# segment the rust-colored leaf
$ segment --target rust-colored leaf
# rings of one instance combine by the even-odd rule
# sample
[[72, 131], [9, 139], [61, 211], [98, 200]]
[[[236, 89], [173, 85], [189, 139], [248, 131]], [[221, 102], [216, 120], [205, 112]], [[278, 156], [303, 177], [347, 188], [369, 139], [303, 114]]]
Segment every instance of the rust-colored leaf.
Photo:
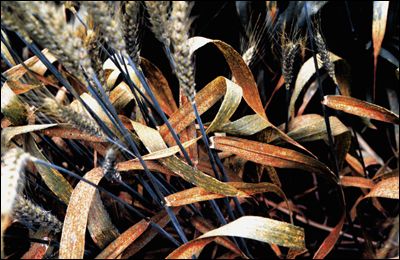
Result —
[[302, 154], [293, 150], [272, 145], [248, 140], [234, 137], [224, 137], [216, 136], [211, 138], [212, 142], [213, 148], [224, 151], [228, 151], [248, 160], [258, 163], [280, 168], [296, 168], [311, 172], [317, 173], [321, 174], [336, 183], [336, 177], [333, 172], [331, 172], [327, 166], [313, 158]]
[[343, 176], [340, 181], [341, 185], [346, 186], [357, 187], [361, 188], [365, 188], [370, 189], [374, 187], [374, 184], [372, 180], [364, 178], [364, 177], [347, 176]]
[[385, 179], [377, 183], [371, 191], [365, 197], [365, 198], [372, 197], [379, 197], [393, 199], [399, 199], [399, 177], [397, 176], [398, 177], [393, 177]]
[[193, 240], [186, 243], [175, 250], [166, 257], [166, 259], [189, 259], [193, 257], [191, 256], [195, 256], [197, 257], [201, 252], [205, 246], [206, 246], [214, 240], [213, 238], [204, 238], [206, 239]]
[[244, 61], [239, 53], [234, 50], [231, 46], [219, 40], [213, 40], [202, 37], [194, 37], [189, 40], [192, 54], [198, 49], [209, 43], [213, 43], [221, 52], [224, 55], [225, 59], [229, 66], [232, 73], [232, 77], [234, 82], [241, 86], [243, 90], [243, 97], [249, 106], [259, 115], [263, 118], [267, 119], [259, 94], [258, 89], [251, 71]]
[[[159, 159], [160, 163], [169, 169], [177, 175], [187, 181], [199, 187], [201, 187], [211, 192], [222, 194], [229, 196], [234, 196], [245, 195], [241, 191], [226, 183], [220, 181], [213, 177], [208, 175], [189, 165], [174, 155], [166, 158]], [[158, 131], [146, 126], [132, 121], [131, 123], [139, 137], [149, 152], [159, 151], [167, 148], [166, 144]]]
[[346, 161], [353, 170], [357, 173], [363, 176], [364, 176], [364, 171], [362, 166], [360, 162], [353, 156], [347, 153], [345, 159]]
[[133, 242], [141, 235], [145, 232], [149, 225], [149, 222], [145, 220], [141, 220], [123, 233], [114, 241], [107, 246], [99, 255], [97, 255], [96, 259], [115, 259]]
[[373, 1], [373, 8], [372, 39], [373, 45], [374, 53], [373, 51], [374, 59], [374, 73], [373, 94], [374, 99], [375, 97], [376, 78], [377, 64], [378, 56], [379, 56], [386, 29], [387, 18], [389, 5], [389, 1]]
[[346, 112], [347, 113], [363, 117], [365, 117], [381, 121], [390, 123], [399, 124], [400, 122], [398, 115], [383, 107], [367, 102], [350, 97], [343, 96], [337, 95], [326, 95], [322, 103], [327, 106], [334, 109]]
[[338, 239], [345, 220], [345, 214], [343, 214], [338, 224], [334, 227], [330, 233], [325, 239], [318, 249], [316, 253], [314, 254], [313, 259], [322, 259], [326, 257], [333, 248], [336, 243]]
[[[96, 188], [82, 181], [80, 181], [75, 188], [71, 195], [64, 221], [60, 245], [59, 258], [70, 259], [78, 259], [83, 258], [85, 246], [85, 235], [89, 211], [93, 196], [97, 190]], [[98, 185], [104, 174], [102, 168], [95, 168], [84, 175], [84, 178]]]
[[153, 64], [145, 58], [141, 58], [141, 65], [140, 65], [143, 70], [150, 87], [152, 91], [160, 105], [163, 111], [169, 116], [170, 116], [178, 109], [168, 82], [160, 70]]
[[[165, 198], [167, 205], [172, 206], [180, 206], [198, 202], [203, 201], [227, 197], [226, 196], [219, 194], [209, 192], [202, 188], [195, 187], [186, 190], [175, 193], [170, 195]], [[286, 201], [287, 201], [285, 195], [281, 189], [277, 185], [270, 183], [262, 182], [264, 183], [255, 183], [233, 182], [228, 182], [228, 184], [242, 191], [246, 196], [251, 195], [259, 193], [270, 192], [276, 193], [278, 195]]]
[[[150, 242], [158, 233], [155, 228], [151, 228], [144, 232], [142, 236], [141, 236], [137, 239], [123, 252], [122, 257], [124, 259], [128, 258], [134, 255]], [[169, 223], [170, 219], [166, 211], [163, 211], [159, 214], [158, 214], [151, 218], [152, 221], [156, 223], [162, 228], [163, 228]], [[182, 207], [176, 207], [172, 209], [176, 215], [178, 213], [181, 208]]]

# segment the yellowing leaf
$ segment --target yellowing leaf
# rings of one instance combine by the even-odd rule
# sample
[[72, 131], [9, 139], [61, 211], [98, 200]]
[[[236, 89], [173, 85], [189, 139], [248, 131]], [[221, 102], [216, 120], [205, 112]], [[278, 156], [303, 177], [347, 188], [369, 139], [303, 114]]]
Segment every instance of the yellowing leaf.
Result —
[[197, 255], [201, 252], [205, 245], [212, 241], [208, 239], [210, 238], [218, 236], [234, 236], [257, 240], [263, 242], [291, 248], [300, 249], [305, 248], [304, 231], [302, 228], [283, 222], [267, 218], [255, 216], [244, 216], [221, 227], [210, 231], [204, 234], [198, 238], [183, 245], [167, 256], [167, 259], [172, 259], [176, 258], [180, 259], [189, 258], [193, 255]]
[[[226, 196], [219, 194], [211, 193], [202, 188], [196, 187], [178, 192], [170, 195], [165, 198], [167, 205], [172, 206], [180, 206], [184, 205], [212, 199], [224, 198]], [[233, 182], [228, 182], [228, 184], [244, 192], [244, 194], [252, 195], [257, 193], [272, 192], [277, 194], [287, 202], [286, 196], [283, 192], [277, 185], [270, 183], [255, 183]]]

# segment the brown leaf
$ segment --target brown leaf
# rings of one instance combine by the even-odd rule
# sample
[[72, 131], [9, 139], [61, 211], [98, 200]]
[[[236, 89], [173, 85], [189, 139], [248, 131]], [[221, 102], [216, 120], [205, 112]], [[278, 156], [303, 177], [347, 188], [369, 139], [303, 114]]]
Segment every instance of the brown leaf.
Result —
[[106, 247], [100, 254], [96, 256], [96, 259], [115, 259], [130, 245], [141, 235], [145, 232], [149, 225], [149, 222], [145, 220], [141, 220], [123, 233], [115, 240]]
[[238, 155], [241, 157], [254, 162], [270, 166], [281, 168], [296, 168], [311, 172], [318, 173], [337, 183], [337, 178], [334, 173], [330, 171], [328, 167], [314, 158], [307, 156], [293, 150], [272, 145], [248, 140], [234, 137], [225, 137], [215, 136], [211, 138], [213, 148], [224, 151], [228, 151]]
[[249, 106], [259, 115], [263, 118], [267, 119], [259, 94], [258, 89], [251, 71], [244, 61], [239, 53], [234, 50], [231, 46], [219, 40], [213, 40], [202, 37], [194, 37], [189, 40], [189, 44], [191, 49], [191, 53], [195, 52], [198, 49], [209, 43], [213, 43], [221, 52], [224, 55], [225, 59], [229, 66], [233, 77], [233, 81], [239, 85], [243, 90], [243, 97]]
[[343, 214], [339, 222], [333, 229], [320, 246], [315, 254], [314, 253], [313, 259], [322, 259], [326, 257], [333, 248], [336, 243], [338, 239], [345, 220], [345, 214]]
[[360, 162], [353, 156], [348, 153], [347, 152], [345, 159], [346, 161], [353, 170], [357, 173], [363, 176], [364, 176], [364, 171], [362, 166]]
[[[151, 228], [144, 232], [142, 236], [141, 236], [130, 245], [125, 251], [122, 255], [122, 258], [125, 259], [130, 257], [134, 255], [150, 242], [158, 233], [155, 228]], [[166, 211], [163, 211], [159, 214], [158, 214], [151, 218], [152, 221], [156, 223], [162, 228], [163, 228], [169, 223], [170, 219]], [[179, 214], [178, 213], [181, 208], [182, 207], [176, 207], [172, 209], [175, 214]]]
[[145, 58], [141, 58], [141, 66], [151, 89], [162, 109], [169, 117], [178, 109], [168, 82], [160, 70], [153, 64]]
[[89, 216], [96, 216], [94, 217], [88, 217], [88, 229], [91, 237], [98, 247], [102, 249], [110, 243], [110, 242], [114, 240], [120, 235], [117, 229], [113, 224], [109, 215], [101, 199], [100, 194], [97, 190], [93, 197], [89, 212]]
[[354, 187], [365, 188], [369, 189], [373, 188], [375, 184], [374, 184], [372, 180], [364, 178], [365, 177], [346, 176], [342, 176], [340, 180], [341, 185], [344, 186], [349, 186]]
[[[189, 189], [178, 192], [170, 195], [165, 198], [166, 202], [168, 206], [180, 206], [198, 202], [208, 200], [210, 200], [227, 197], [226, 196], [219, 194], [209, 192], [202, 188], [195, 187]], [[254, 194], [268, 192], [272, 192], [277, 194], [287, 202], [286, 197], [284, 193], [279, 187], [274, 184], [264, 182], [262, 183], [255, 183], [233, 182], [228, 182], [228, 184], [242, 191], [245, 196], [246, 197]]]
[[389, 5], [389, 1], [373, 1], [373, 13], [372, 34], [372, 38], [374, 53], [373, 51], [374, 59], [374, 73], [373, 94], [373, 98], [375, 98], [376, 75], [377, 65], [377, 61], [381, 50], [381, 46], [384, 38], [386, 27], [387, 18]]
[[[96, 188], [82, 181], [80, 181], [75, 188], [71, 196], [64, 221], [59, 250], [59, 258], [70, 259], [80, 259], [84, 257], [85, 241], [85, 236], [88, 217], [90, 207], [94, 194], [97, 190]], [[92, 182], [97, 185], [104, 175], [102, 168], [95, 168], [84, 175], [84, 178]]]
[[393, 199], [399, 199], [399, 177], [397, 176], [398, 177], [393, 177], [385, 179], [377, 183], [370, 192], [370, 193], [365, 196], [365, 198], [372, 197], [379, 197]]
[[327, 95], [322, 102], [325, 105], [331, 108], [355, 115], [369, 118], [381, 121], [391, 123], [398, 124], [400, 123], [399, 116], [387, 109], [383, 107], [370, 103], [350, 97], [343, 96], [337, 95]]
[[[196, 186], [201, 187], [211, 192], [222, 194], [230, 196], [246, 195], [240, 191], [235, 188], [208, 175], [189, 165], [174, 155], [166, 158], [159, 159], [160, 163], [162, 164], [173, 172], [180, 177]], [[168, 148], [167, 147], [163, 139], [158, 131], [144, 125], [132, 121], [131, 123], [139, 137], [149, 152], [155, 152], [161, 150]]]

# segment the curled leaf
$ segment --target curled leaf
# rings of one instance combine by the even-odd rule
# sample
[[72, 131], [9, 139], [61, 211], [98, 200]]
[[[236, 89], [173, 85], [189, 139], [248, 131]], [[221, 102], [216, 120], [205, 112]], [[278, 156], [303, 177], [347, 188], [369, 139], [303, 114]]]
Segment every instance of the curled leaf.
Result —
[[397, 176], [398, 177], [393, 177], [385, 179], [384, 179], [376, 184], [370, 192], [365, 197], [365, 198], [372, 197], [379, 197], [393, 199], [399, 199], [399, 177]]
[[181, 259], [190, 257], [192, 255], [198, 255], [207, 244], [212, 241], [210, 238], [217, 236], [234, 236], [257, 240], [263, 242], [291, 248], [300, 249], [305, 248], [304, 231], [302, 228], [283, 222], [267, 218], [255, 216], [244, 216], [221, 227], [210, 231], [204, 234], [198, 238], [183, 245], [167, 256], [167, 259], [172, 259], [177, 258]]

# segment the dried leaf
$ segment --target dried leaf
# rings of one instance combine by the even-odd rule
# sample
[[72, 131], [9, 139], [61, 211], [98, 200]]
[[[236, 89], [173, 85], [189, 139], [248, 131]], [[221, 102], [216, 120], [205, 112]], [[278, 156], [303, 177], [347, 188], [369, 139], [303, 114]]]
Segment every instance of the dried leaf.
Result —
[[91, 237], [98, 247], [102, 249], [106, 246], [112, 241], [114, 240], [120, 235], [117, 229], [112, 223], [109, 215], [101, 199], [100, 194], [97, 190], [93, 197], [89, 212], [90, 217], [88, 219], [88, 229]]
[[337, 183], [337, 178], [334, 173], [330, 171], [328, 167], [314, 158], [307, 156], [293, 150], [272, 145], [233, 137], [223, 137], [215, 136], [211, 138], [213, 148], [219, 150], [231, 152], [250, 161], [270, 166], [281, 168], [296, 168], [311, 172], [318, 173]]
[[[47, 70], [47, 67], [41, 62], [37, 56], [33, 56], [24, 62], [25, 65], [31, 70], [37, 74], [43, 76]], [[18, 64], [18, 65], [11, 68], [4, 72], [4, 75], [10, 80], [17, 80], [21, 78], [27, 71], [23, 65], [22, 64]], [[43, 51], [42, 49], [42, 54], [52, 63], [57, 60], [48, 50], [49, 49], [44, 49]]]
[[[202, 188], [195, 187], [193, 188], [187, 189], [170, 195], [165, 198], [167, 205], [172, 207], [181, 206], [202, 201], [215, 199], [227, 197], [220, 194], [211, 193]], [[233, 182], [228, 182], [228, 184], [244, 192], [247, 196], [259, 193], [270, 192], [276, 193], [278, 195], [287, 202], [286, 197], [284, 193], [277, 185], [270, 183], [265, 182], [261, 183], [255, 183]]]
[[233, 77], [233, 81], [239, 85], [243, 90], [243, 97], [249, 106], [261, 117], [267, 119], [259, 94], [258, 89], [253, 76], [250, 70], [243, 60], [240, 54], [234, 50], [231, 46], [219, 40], [213, 40], [202, 37], [194, 37], [189, 39], [189, 43], [191, 52], [192, 53], [209, 43], [213, 43], [221, 52], [224, 55], [225, 59], [229, 66]]
[[[307, 114], [307, 115], [296, 117], [289, 122], [289, 131], [287, 135], [295, 140], [299, 142], [309, 142], [318, 140], [322, 139], [327, 141], [328, 139], [324, 117], [316, 114]], [[340, 120], [333, 116], [328, 118], [330, 123], [332, 134], [333, 136], [337, 136], [350, 131]]]
[[345, 214], [343, 214], [338, 224], [334, 227], [330, 233], [325, 239], [318, 249], [316, 253], [314, 254], [313, 259], [322, 259], [326, 257], [333, 248], [335, 245], [338, 239], [345, 220]]
[[[85, 235], [89, 211], [93, 196], [97, 190], [96, 188], [82, 181], [80, 181], [75, 188], [71, 196], [64, 221], [59, 250], [59, 258], [70, 259], [80, 259], [84, 257], [85, 241]], [[84, 178], [97, 185], [104, 175], [102, 168], [95, 168], [84, 175]]]
[[170, 259], [178, 258], [180, 259], [189, 258], [193, 255], [198, 255], [207, 243], [213, 241], [208, 239], [217, 236], [234, 236], [257, 240], [263, 242], [291, 248], [301, 249], [305, 248], [304, 235], [304, 230], [301, 228], [287, 223], [271, 219], [255, 216], [244, 216], [221, 227], [208, 232], [198, 238], [187, 243], [175, 250], [165, 258]]
[[[214, 242], [223, 246], [230, 250], [234, 253], [245, 258], [245, 259], [249, 259], [244, 254], [232, 241], [225, 237], [216, 237], [215, 239], [214, 237]], [[193, 226], [202, 233], [206, 233], [212, 230], [216, 228], [205, 219], [201, 217], [196, 216], [191, 219], [192, 221]]]
[[372, 197], [379, 197], [393, 199], [399, 199], [399, 177], [397, 176], [398, 177], [393, 177], [385, 179], [384, 179], [376, 184], [370, 192], [365, 197], [365, 198]]
[[348, 163], [351, 168], [356, 172], [361, 175], [364, 176], [364, 172], [363, 168], [361, 164], [356, 158], [349, 154], [347, 154], [345, 158], [347, 163]]
[[399, 124], [400, 122], [398, 115], [383, 107], [370, 103], [350, 97], [335, 95], [328, 95], [324, 97], [323, 104], [331, 108], [355, 115], [369, 118], [381, 121], [390, 123]]
[[162, 73], [156, 66], [146, 59], [141, 58], [141, 66], [151, 89], [162, 109], [170, 117], [178, 108], [167, 80]]
[[369, 189], [373, 188], [375, 184], [374, 183], [372, 180], [364, 178], [365, 177], [346, 176], [342, 176], [340, 179], [340, 181], [341, 185], [346, 186], [354, 187], [365, 188]]
[[31, 132], [40, 130], [52, 127], [58, 124], [42, 124], [40, 125], [28, 125], [13, 127], [8, 127], [2, 130], [1, 135], [1, 149], [2, 153], [7, 146], [11, 139], [18, 135]]
[[[69, 201], [72, 191], [72, 187], [69, 183], [63, 176], [60, 172], [52, 168], [49, 168], [40, 164], [35, 163], [35, 167], [36, 167], [40, 175], [47, 186], [59, 199], [68, 205]], [[29, 136], [26, 145], [26, 150], [32, 155], [38, 158], [47, 162], [47, 159], [42, 153], [37, 146], [32, 136]]]
[[125, 82], [122, 82], [112, 90], [109, 97], [111, 102], [117, 111], [118, 111], [124, 108], [130, 101], [134, 99], [134, 96], [129, 87]]
[[[217, 77], [196, 94], [195, 99], [198, 109], [199, 114], [201, 115], [214, 105], [217, 101], [224, 97], [221, 107], [213, 121], [206, 131], [211, 132], [228, 121], [239, 105], [242, 93], [242, 89], [238, 85], [223, 77]], [[195, 116], [191, 103], [186, 103], [178, 110], [172, 114], [169, 120], [171, 125], [178, 134], [189, 126], [195, 120]], [[173, 144], [173, 138], [165, 124], [160, 127], [160, 133], [169, 145]]]
[[[169, 169], [173, 172], [180, 177], [196, 186], [204, 188], [208, 191], [230, 196], [246, 195], [240, 191], [235, 188], [212, 177], [187, 164], [175, 156], [169, 157], [158, 160]], [[165, 149], [167, 147], [159, 132], [151, 128], [132, 121], [131, 123], [139, 137], [149, 152], [151, 152]]]
[[145, 220], [142, 220], [137, 223], [128, 229], [122, 234], [114, 241], [107, 246], [95, 259], [115, 259], [130, 245], [141, 235], [145, 232], [149, 225], [149, 222]]
[[373, 51], [374, 59], [374, 74], [373, 93], [373, 97], [375, 97], [376, 74], [378, 57], [381, 50], [381, 46], [385, 35], [387, 18], [389, 5], [389, 1], [373, 1], [373, 11], [372, 34], [372, 38], [374, 53]]
[[[125, 259], [130, 257], [134, 255], [149, 243], [158, 233], [155, 228], [151, 228], [143, 233], [143, 235], [141, 236], [130, 245], [125, 251], [122, 255], [122, 258]], [[158, 214], [151, 218], [152, 221], [156, 223], [162, 228], [163, 228], [169, 223], [170, 219], [166, 211], [163, 211], [159, 214]], [[175, 214], [179, 214], [178, 213], [181, 208], [180, 207], [176, 207], [172, 209]]]

